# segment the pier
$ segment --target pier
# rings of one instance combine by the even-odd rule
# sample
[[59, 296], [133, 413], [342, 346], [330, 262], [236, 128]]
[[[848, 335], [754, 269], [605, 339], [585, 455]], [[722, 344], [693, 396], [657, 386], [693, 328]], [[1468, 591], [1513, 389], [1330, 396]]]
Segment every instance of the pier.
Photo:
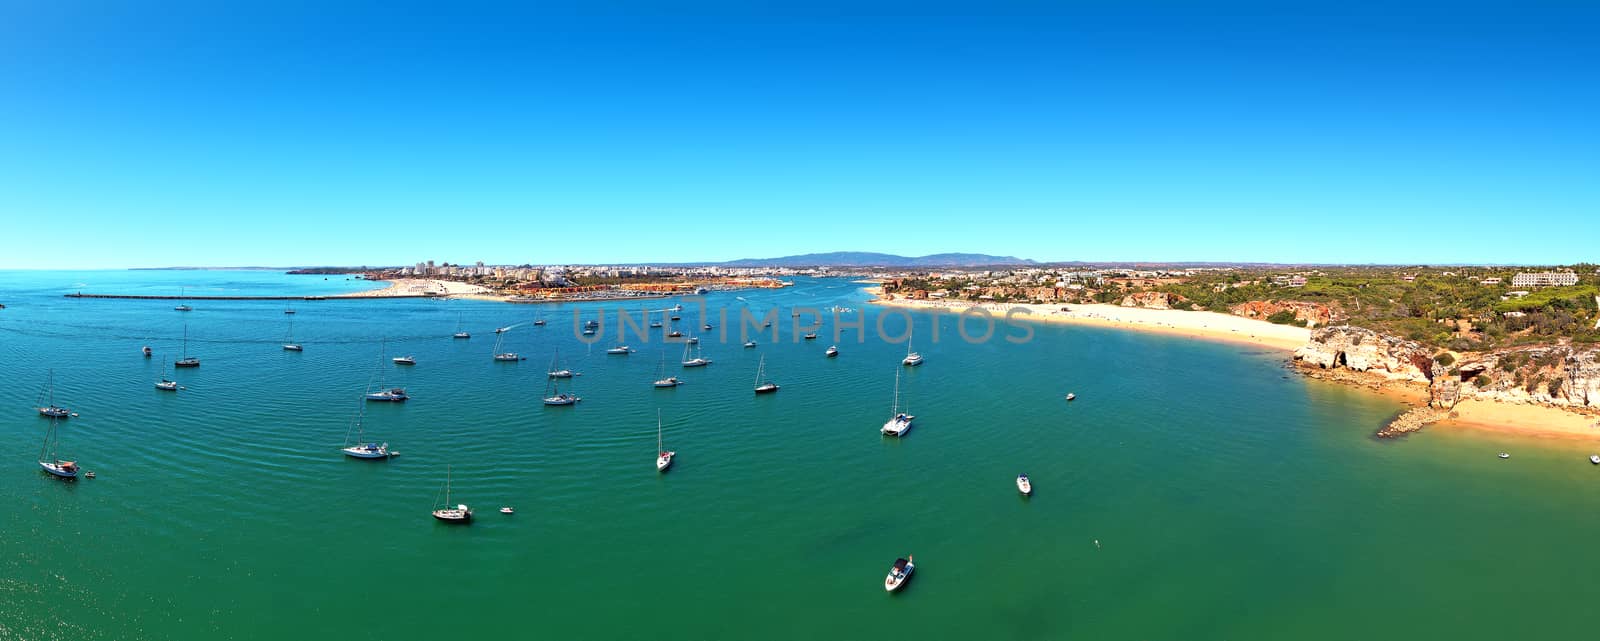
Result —
[[312, 301], [325, 300], [352, 300], [406, 298], [437, 298], [442, 296], [434, 293], [401, 294], [377, 296], [371, 295], [292, 296], [212, 296], [134, 295], [98, 294], [72, 293], [63, 295], [69, 298], [113, 299], [198, 301], [213, 300], [253, 301], [294, 300]]

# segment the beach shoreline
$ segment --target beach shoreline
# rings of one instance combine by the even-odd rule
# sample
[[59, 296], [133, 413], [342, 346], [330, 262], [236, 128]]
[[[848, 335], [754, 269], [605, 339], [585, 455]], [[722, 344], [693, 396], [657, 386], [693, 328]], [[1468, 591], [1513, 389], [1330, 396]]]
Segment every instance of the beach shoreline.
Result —
[[[1000, 318], [1013, 309], [1026, 309], [1030, 314], [1018, 318], [1036, 322], [1110, 328], [1186, 337], [1201, 340], [1259, 346], [1290, 353], [1309, 342], [1312, 330], [1212, 312], [1152, 309], [1103, 304], [970, 303], [965, 301], [886, 299], [879, 288], [863, 288], [871, 297], [870, 304], [909, 309], [937, 310], [955, 313], [978, 308]], [[1468, 398], [1454, 405], [1448, 417], [1430, 425], [1428, 429], [1488, 432], [1498, 434], [1575, 441], [1600, 441], [1600, 416], [1552, 405], [1510, 403]], [[1389, 379], [1374, 373], [1296, 368], [1305, 377], [1385, 396], [1409, 408], [1428, 403], [1427, 387]]]
[[868, 302], [876, 305], [911, 309], [938, 310], [959, 313], [971, 309], [979, 309], [1001, 318], [1015, 309], [1028, 312], [1015, 318], [1037, 322], [1123, 329], [1256, 346], [1291, 352], [1306, 344], [1310, 338], [1310, 329], [1278, 324], [1213, 312], [1155, 309], [1105, 304], [974, 303], [943, 300], [884, 299], [877, 288], [865, 288], [874, 298]]

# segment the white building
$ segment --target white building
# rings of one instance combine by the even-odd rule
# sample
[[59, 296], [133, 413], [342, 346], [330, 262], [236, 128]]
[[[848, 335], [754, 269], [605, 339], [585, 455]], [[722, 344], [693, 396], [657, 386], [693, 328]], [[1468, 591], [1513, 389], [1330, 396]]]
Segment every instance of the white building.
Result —
[[1537, 272], [1535, 273], [1517, 273], [1512, 280], [1512, 285], [1518, 287], [1570, 286], [1578, 283], [1578, 276], [1572, 272]]

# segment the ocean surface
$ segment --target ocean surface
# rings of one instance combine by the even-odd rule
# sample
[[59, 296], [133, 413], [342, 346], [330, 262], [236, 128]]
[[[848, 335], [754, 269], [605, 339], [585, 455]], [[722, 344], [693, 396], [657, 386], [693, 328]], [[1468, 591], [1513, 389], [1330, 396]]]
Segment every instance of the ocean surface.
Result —
[[[573, 313], [664, 308], [676, 300], [547, 306], [418, 299], [294, 302], [293, 332], [304, 353], [282, 351], [289, 321], [284, 302], [196, 301], [186, 314], [167, 301], [67, 299], [62, 294], [324, 295], [375, 287], [374, 283], [264, 271], [0, 272], [0, 564], [0, 639], [442, 639], [495, 635], [547, 639], [1551, 639], [1586, 634], [1600, 591], [1600, 473], [1583, 444], [1438, 429], [1390, 442], [1371, 435], [1402, 408], [1393, 400], [1293, 376], [1279, 351], [1116, 330], [1038, 325], [1027, 343], [1002, 324], [989, 342], [962, 341], [953, 317], [877, 309], [849, 279], [799, 279], [794, 288], [708, 294], [709, 310], [779, 311], [780, 340], [744, 350], [736, 330], [702, 345], [711, 367], [681, 370], [682, 346], [631, 338], [632, 356], [607, 356], [613, 335], [587, 346], [574, 331]], [[98, 476], [67, 483], [47, 477], [34, 464], [48, 423], [32, 410], [53, 368], [56, 402], [80, 414], [59, 426], [61, 452]], [[403, 454], [389, 462], [349, 460], [338, 453], [366, 388], [381, 383], [407, 387], [412, 401], [366, 406], [367, 433]], [[823, 358], [834, 324], [816, 341], [796, 341], [789, 308], [849, 307], [865, 313], [866, 341], [846, 333], [836, 359]], [[563, 409], [539, 404], [556, 350], [583, 402]], [[450, 465], [454, 499], [477, 510], [472, 526], [449, 526], [429, 517]], [[882, 438], [897, 373], [916, 427], [902, 440]], [[918, 570], [904, 592], [886, 595], [881, 582], [896, 557], [915, 553]], [[925, 366], [901, 368], [906, 346], [877, 338], [877, 325], [898, 336], [910, 319]], [[151, 386], [182, 351], [203, 366], [171, 373], [186, 389], [168, 394]], [[677, 462], [663, 475], [654, 470], [657, 410]], [[751, 390], [761, 356], [780, 393], [756, 397]], [[528, 357], [514, 364], [490, 361], [499, 326], [507, 348]], [[662, 361], [687, 384], [667, 391], [651, 388]], [[1014, 476], [1029, 473], [1036, 495], [1018, 496]], [[698, 310], [686, 304], [685, 327], [700, 335]], [[414, 354], [411, 369], [379, 359]], [[452, 340], [459, 322], [473, 338]]]

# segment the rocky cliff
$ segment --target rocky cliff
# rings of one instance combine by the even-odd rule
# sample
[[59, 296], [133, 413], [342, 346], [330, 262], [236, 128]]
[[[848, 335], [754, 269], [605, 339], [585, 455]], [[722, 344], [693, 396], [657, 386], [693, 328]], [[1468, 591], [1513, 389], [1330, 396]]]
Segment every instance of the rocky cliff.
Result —
[[1466, 398], [1518, 403], [1531, 403], [1578, 408], [1600, 408], [1600, 348], [1564, 345], [1515, 348], [1487, 353], [1435, 353], [1424, 345], [1349, 325], [1315, 329], [1308, 343], [1295, 351], [1294, 358], [1303, 365], [1323, 369], [1346, 369], [1378, 375], [1388, 379], [1427, 383], [1431, 407], [1449, 408]]
[[1283, 311], [1289, 311], [1294, 314], [1296, 320], [1305, 322], [1305, 327], [1314, 328], [1327, 326], [1333, 319], [1333, 311], [1324, 304], [1295, 301], [1272, 301], [1249, 301], [1230, 307], [1230, 314], [1256, 319], [1263, 319]]
[[1136, 307], [1152, 309], [1170, 309], [1187, 301], [1183, 296], [1164, 292], [1147, 291], [1128, 294], [1120, 301], [1120, 305], [1126, 307]]
[[1426, 347], [1418, 343], [1380, 334], [1371, 330], [1348, 326], [1325, 327], [1312, 332], [1310, 342], [1295, 351], [1294, 359], [1303, 363], [1326, 369], [1344, 367], [1357, 371], [1381, 374], [1388, 378], [1427, 382], [1432, 380], [1433, 363], [1430, 352]]

